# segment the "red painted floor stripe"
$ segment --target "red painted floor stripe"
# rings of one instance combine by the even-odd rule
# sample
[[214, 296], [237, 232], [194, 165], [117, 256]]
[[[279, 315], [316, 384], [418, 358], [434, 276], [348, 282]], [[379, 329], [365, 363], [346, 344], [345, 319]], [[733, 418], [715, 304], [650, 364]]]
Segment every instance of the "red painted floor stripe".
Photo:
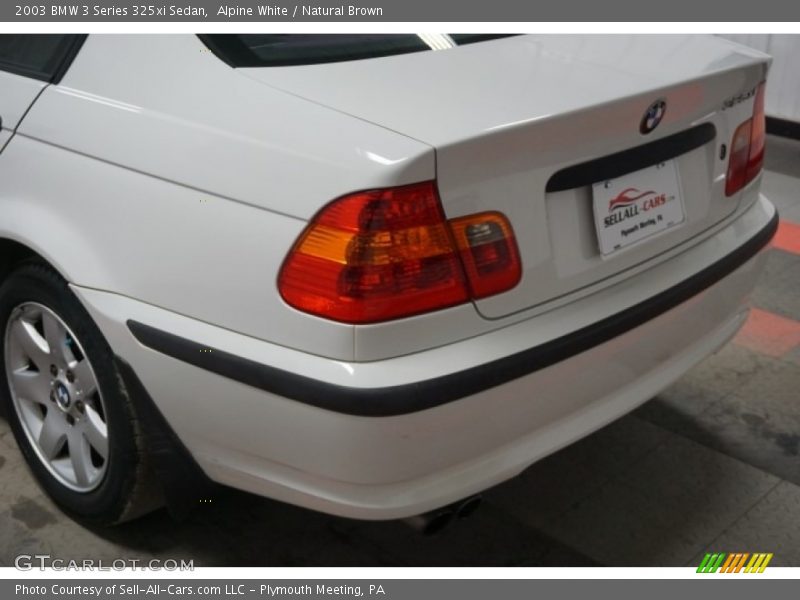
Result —
[[800, 225], [781, 219], [779, 225], [778, 230], [773, 240], [773, 246], [789, 253], [800, 254]]
[[774, 357], [780, 357], [784, 356], [800, 345], [800, 322], [757, 308], [753, 308], [747, 321], [734, 339], [734, 342], [757, 352]]

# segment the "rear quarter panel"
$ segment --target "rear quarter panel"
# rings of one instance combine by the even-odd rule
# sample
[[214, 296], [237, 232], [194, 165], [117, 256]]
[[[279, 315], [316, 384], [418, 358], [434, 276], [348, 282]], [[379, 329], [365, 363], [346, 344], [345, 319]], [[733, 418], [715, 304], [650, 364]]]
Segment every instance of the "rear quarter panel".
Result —
[[434, 178], [433, 152], [428, 146], [244, 78], [211, 54], [195, 36], [91, 36], [60, 84], [46, 88], [0, 159], [0, 235], [26, 244], [46, 258], [73, 284], [120, 294], [258, 338], [331, 358], [353, 359], [353, 327], [312, 317], [288, 307], [278, 295], [276, 283], [279, 266], [308, 219], [328, 201], [352, 191]]

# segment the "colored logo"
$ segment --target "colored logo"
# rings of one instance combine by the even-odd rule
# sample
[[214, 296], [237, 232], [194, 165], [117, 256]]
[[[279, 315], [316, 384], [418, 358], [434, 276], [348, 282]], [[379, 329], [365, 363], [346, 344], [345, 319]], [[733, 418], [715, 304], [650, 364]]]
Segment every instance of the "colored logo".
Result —
[[641, 192], [635, 188], [627, 188], [609, 201], [609, 212], [621, 207], [625, 207], [646, 196], [655, 193], [654, 191], [650, 190], [651, 191]]
[[706, 553], [696, 572], [701, 573], [763, 573], [773, 557], [773, 553]]
[[66, 387], [60, 382], [57, 382], [55, 389], [56, 401], [59, 407], [63, 409], [68, 409], [70, 405], [71, 401], [69, 393]]
[[648, 134], [654, 130], [659, 124], [663, 118], [666, 111], [666, 101], [662, 99], [656, 101], [649, 106], [644, 115], [640, 123], [640, 132], [643, 134]]

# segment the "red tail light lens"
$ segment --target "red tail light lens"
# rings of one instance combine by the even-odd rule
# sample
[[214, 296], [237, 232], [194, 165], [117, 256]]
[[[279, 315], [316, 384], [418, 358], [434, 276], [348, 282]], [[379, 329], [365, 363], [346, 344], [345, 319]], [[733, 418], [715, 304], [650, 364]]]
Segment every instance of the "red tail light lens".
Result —
[[417, 314], [466, 302], [470, 299], [469, 288], [477, 299], [513, 287], [519, 279], [520, 261], [510, 226], [501, 214], [489, 213], [455, 221], [451, 229], [444, 215], [433, 181], [412, 185], [357, 193], [338, 199], [322, 210], [301, 235], [283, 265], [278, 282], [280, 293], [286, 302], [297, 309], [323, 317], [354, 324], [375, 322]]
[[335, 201], [322, 211], [304, 232], [287, 259], [280, 274], [279, 287], [285, 302], [301, 310], [332, 319], [352, 323], [367, 323], [399, 317], [465, 302], [468, 298], [462, 267], [454, 250], [447, 225], [432, 182], [353, 194]]
[[496, 294], [514, 287], [521, 279], [521, 264], [512, 228], [504, 215], [493, 211], [451, 220], [450, 224], [464, 265], [472, 296], [477, 299]]
[[732, 141], [727, 175], [726, 180], [726, 196], [731, 196], [746, 185], [747, 169], [750, 147], [750, 143], [752, 124], [752, 120], [749, 119], [737, 128]]
[[757, 176], [761, 171], [763, 164], [766, 134], [764, 99], [765, 83], [758, 85], [754, 101], [753, 116], [739, 126], [736, 130], [732, 141], [725, 190], [726, 196], [731, 196], [740, 190]]
[[754, 103], [754, 111], [752, 121], [750, 148], [748, 163], [747, 168], [746, 182], [752, 181], [758, 174], [761, 170], [763, 166], [766, 137], [765, 100], [765, 85], [763, 82], [758, 88]]

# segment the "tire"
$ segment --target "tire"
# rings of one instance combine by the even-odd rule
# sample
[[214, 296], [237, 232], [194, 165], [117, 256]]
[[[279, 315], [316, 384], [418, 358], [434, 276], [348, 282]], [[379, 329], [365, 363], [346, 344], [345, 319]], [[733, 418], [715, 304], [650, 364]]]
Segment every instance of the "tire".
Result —
[[70, 516], [90, 524], [112, 525], [138, 516], [161, 505], [161, 494], [149, 469], [134, 405], [126, 390], [109, 346], [64, 279], [48, 266], [37, 261], [24, 263], [11, 272], [0, 286], [0, 333], [2, 342], [0, 399], [21, 452], [41, 487]]

